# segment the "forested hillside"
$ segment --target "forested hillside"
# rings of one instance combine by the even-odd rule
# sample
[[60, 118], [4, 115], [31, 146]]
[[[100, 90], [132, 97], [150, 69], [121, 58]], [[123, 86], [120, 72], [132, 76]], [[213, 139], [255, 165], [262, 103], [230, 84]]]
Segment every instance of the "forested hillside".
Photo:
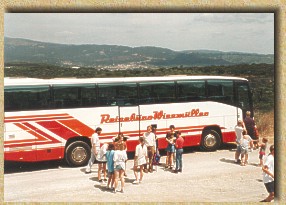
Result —
[[96, 45], [92, 44], [80, 45], [75, 45], [48, 43], [16, 38], [4, 38], [4, 52], [5, 66], [9, 63], [18, 63], [22, 62], [35, 63], [43, 63], [56, 66], [86, 67], [116, 69], [137, 68], [154, 68], [178, 66], [192, 67], [197, 66], [233, 65], [244, 64], [259, 64], [261, 63], [274, 64], [274, 54], [265, 55], [252, 53], [230, 52], [225, 52], [213, 50], [197, 50], [175, 51], [170, 49], [150, 46], [136, 47], [132, 47], [116, 45]]

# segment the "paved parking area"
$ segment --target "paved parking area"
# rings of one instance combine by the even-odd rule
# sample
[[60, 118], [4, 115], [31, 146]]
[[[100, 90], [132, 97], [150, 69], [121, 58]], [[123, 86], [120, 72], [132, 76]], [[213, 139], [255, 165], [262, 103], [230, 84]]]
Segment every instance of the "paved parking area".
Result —
[[[127, 176], [125, 179], [125, 193], [113, 193], [105, 189], [97, 180], [97, 164], [93, 165], [91, 174], [84, 174], [84, 167], [78, 168], [69, 168], [56, 163], [47, 163], [41, 164], [37, 163], [37, 167], [32, 166], [9, 169], [5, 170], [4, 179], [4, 201], [7, 202], [257, 202], [268, 196], [262, 181], [262, 173], [261, 168], [256, 166], [258, 162], [258, 150], [250, 153], [249, 165], [243, 167], [233, 163], [234, 153], [233, 147], [229, 147], [215, 152], [201, 152], [196, 149], [189, 150], [183, 156], [183, 172], [176, 174], [164, 169], [164, 165], [157, 167], [157, 171], [150, 173], [144, 175], [143, 183], [138, 185], [132, 184], [134, 177], [132, 168], [133, 164], [133, 160], [127, 161]], [[165, 156], [162, 156], [161, 162], [165, 162]]]

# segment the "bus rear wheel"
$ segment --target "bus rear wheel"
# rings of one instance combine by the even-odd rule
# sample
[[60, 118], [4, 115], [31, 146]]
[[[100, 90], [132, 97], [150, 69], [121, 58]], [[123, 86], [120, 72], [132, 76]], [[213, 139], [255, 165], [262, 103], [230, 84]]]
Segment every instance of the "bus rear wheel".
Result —
[[201, 149], [205, 151], [216, 151], [220, 146], [221, 142], [221, 138], [220, 136], [215, 130], [207, 129], [208, 130], [204, 130], [202, 134], [201, 145]]
[[89, 145], [87, 143], [80, 141], [75, 141], [68, 145], [68, 146], [66, 149], [65, 156], [66, 162], [67, 162], [69, 166], [76, 167], [82, 166], [86, 165], [89, 159], [91, 154]]

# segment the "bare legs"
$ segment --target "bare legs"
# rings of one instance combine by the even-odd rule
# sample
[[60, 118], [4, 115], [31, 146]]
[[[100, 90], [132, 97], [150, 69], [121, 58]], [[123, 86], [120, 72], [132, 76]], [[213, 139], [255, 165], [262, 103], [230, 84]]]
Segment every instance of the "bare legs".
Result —
[[115, 170], [115, 176], [114, 187], [116, 192], [116, 188], [118, 187], [118, 182], [120, 179], [121, 183], [121, 190], [119, 191], [124, 192], [124, 184], [125, 186], [124, 177], [124, 170]]

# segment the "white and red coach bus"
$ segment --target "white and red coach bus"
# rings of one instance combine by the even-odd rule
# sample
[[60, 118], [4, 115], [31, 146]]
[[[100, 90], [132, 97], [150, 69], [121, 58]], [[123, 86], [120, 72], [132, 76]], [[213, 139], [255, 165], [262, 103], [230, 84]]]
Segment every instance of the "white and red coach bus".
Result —
[[234, 127], [238, 119], [242, 119], [246, 110], [252, 111], [252, 105], [251, 94], [248, 81], [244, 78], [211, 76], [169, 76], [165, 77], [102, 78], [84, 79], [54, 79], [4, 78], [4, 107], [5, 111], [4, 128], [4, 160], [31, 162], [60, 159], [65, 159], [72, 166], [84, 166], [90, 158], [90, 138], [97, 126], [104, 129], [100, 138], [102, 142], [109, 141], [120, 132], [130, 137], [127, 142], [129, 152], [134, 151], [139, 137], [146, 131], [147, 125], [156, 125], [160, 149], [164, 149], [167, 145], [164, 139], [170, 125], [175, 125], [176, 129], [181, 131], [185, 139], [185, 146], [199, 146], [203, 149], [209, 151], [215, 150], [223, 143], [235, 141]]

